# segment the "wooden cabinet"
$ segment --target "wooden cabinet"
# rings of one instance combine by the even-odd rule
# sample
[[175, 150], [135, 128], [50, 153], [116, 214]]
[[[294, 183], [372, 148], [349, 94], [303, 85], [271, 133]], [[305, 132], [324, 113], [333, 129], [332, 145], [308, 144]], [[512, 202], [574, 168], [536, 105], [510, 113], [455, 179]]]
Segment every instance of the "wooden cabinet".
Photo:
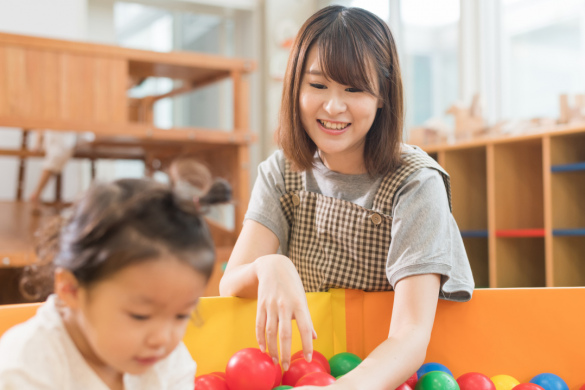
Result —
[[[100, 159], [139, 159], [145, 162], [147, 174], [162, 168], [175, 157], [181, 155], [193, 155], [205, 163], [215, 176], [225, 177], [232, 185], [234, 198], [234, 230], [212, 223], [212, 234], [217, 245], [218, 262], [216, 273], [221, 272], [221, 263], [227, 259], [242, 225], [250, 194], [250, 146], [257, 138], [249, 127], [249, 90], [246, 75], [255, 70], [255, 63], [251, 60], [188, 52], [162, 53], [111, 46], [0, 33], [0, 126], [27, 129], [49, 129], [60, 131], [93, 132], [96, 137], [95, 141], [76, 153], [75, 158]], [[153, 121], [153, 107], [156, 101], [192, 91], [226, 79], [232, 82], [233, 100], [226, 103], [233, 107], [233, 125], [230, 131], [201, 128], [155, 128]], [[0, 269], [20, 268], [34, 260], [31, 227], [20, 216], [0, 223]], [[149, 77], [168, 77], [175, 81], [176, 89], [164, 94], [137, 99], [129, 97], [128, 89]], [[23, 143], [22, 149], [8, 149], [0, 144], [0, 155], [22, 159], [43, 157], [40, 153], [27, 150]], [[3, 204], [1, 208], [17, 215], [27, 212], [25, 204], [14, 202], [14, 204]], [[207, 294], [216, 295], [218, 277], [214, 277]]]
[[453, 214], [459, 226], [472, 268], [477, 287], [530, 287], [585, 286], [585, 126], [563, 126], [536, 134], [487, 139], [464, 143], [422, 147], [450, 173], [452, 186]]

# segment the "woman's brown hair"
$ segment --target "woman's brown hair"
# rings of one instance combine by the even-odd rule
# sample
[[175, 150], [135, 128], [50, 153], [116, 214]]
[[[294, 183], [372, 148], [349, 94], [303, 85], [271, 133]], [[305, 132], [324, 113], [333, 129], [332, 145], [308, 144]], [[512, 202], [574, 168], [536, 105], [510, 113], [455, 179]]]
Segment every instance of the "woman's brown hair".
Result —
[[58, 217], [42, 229], [37, 250], [38, 263], [26, 270], [21, 281], [21, 293], [30, 300], [43, 300], [52, 292], [54, 268], [60, 267], [70, 271], [82, 286], [89, 287], [132, 264], [168, 257], [184, 262], [208, 279], [211, 274], [215, 260], [214, 246], [210, 232], [201, 212], [201, 207], [217, 203], [227, 202], [231, 196], [231, 189], [225, 180], [219, 179], [213, 180], [210, 175], [205, 175], [204, 179], [206, 192], [198, 196], [196, 204], [189, 191], [180, 190], [148, 179], [123, 179], [112, 182], [93, 185], [72, 208], [67, 218]]
[[[348, 85], [369, 92], [381, 100], [382, 104], [366, 137], [364, 153], [365, 167], [370, 175], [385, 175], [400, 166], [400, 146], [402, 139], [403, 115], [403, 96], [402, 83], [396, 46], [390, 30], [384, 21], [368, 11], [358, 8], [348, 8], [341, 6], [329, 6], [318, 11], [305, 22], [296, 37], [289, 59], [285, 76], [277, 137], [287, 159], [291, 161], [296, 170], [305, 170], [313, 168], [317, 147], [303, 128], [300, 115], [299, 96], [307, 56], [312, 47], [317, 47], [321, 69], [325, 77], [343, 85]], [[373, 69], [377, 80], [370, 80]]]

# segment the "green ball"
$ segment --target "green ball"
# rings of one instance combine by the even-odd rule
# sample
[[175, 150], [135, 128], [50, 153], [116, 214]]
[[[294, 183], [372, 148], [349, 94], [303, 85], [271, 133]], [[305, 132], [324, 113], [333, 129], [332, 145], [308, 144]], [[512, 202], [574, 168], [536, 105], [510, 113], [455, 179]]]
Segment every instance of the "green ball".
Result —
[[425, 374], [420, 378], [418, 380], [415, 387], [415, 390], [460, 390], [459, 386], [454, 377], [445, 372], [441, 371], [432, 371]]
[[331, 375], [336, 378], [346, 374], [352, 370], [359, 365], [363, 360], [353, 353], [345, 352], [336, 354], [329, 359], [329, 363], [331, 368]]
[[276, 387], [271, 390], [280, 390], [291, 389], [294, 387], [286, 385], [282, 385], [277, 387]]

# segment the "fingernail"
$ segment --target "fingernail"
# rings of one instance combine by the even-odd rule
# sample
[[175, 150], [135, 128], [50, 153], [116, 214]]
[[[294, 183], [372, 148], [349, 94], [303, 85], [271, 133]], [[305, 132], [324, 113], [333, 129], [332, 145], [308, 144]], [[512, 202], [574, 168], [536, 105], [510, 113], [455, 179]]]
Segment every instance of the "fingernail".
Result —
[[282, 366], [284, 371], [287, 371], [289, 367], [289, 364], [287, 363], [283, 363], [283, 364]]
[[307, 361], [310, 362], [312, 361], [312, 353], [309, 353], [307, 356]]
[[275, 365], [278, 365], [278, 359], [275, 357], [272, 358], [272, 359]]
[[265, 349], [263, 345], [259, 345], [259, 349], [260, 349], [262, 353], [265, 353]]

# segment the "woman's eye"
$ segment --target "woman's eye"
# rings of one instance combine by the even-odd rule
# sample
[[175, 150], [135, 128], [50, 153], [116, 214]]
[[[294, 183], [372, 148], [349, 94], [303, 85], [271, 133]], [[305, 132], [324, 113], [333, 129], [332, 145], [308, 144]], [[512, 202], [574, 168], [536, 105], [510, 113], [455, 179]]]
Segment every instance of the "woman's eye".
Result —
[[326, 87], [324, 85], [315, 83], [310, 83], [310, 87], [311, 86], [317, 89], [325, 89]]
[[346, 91], [351, 92], [362, 92], [364, 91], [357, 88], [347, 88]]
[[130, 317], [136, 320], [141, 321], [145, 321], [149, 319], [151, 317], [147, 315], [142, 315], [133, 313], [129, 313]]

